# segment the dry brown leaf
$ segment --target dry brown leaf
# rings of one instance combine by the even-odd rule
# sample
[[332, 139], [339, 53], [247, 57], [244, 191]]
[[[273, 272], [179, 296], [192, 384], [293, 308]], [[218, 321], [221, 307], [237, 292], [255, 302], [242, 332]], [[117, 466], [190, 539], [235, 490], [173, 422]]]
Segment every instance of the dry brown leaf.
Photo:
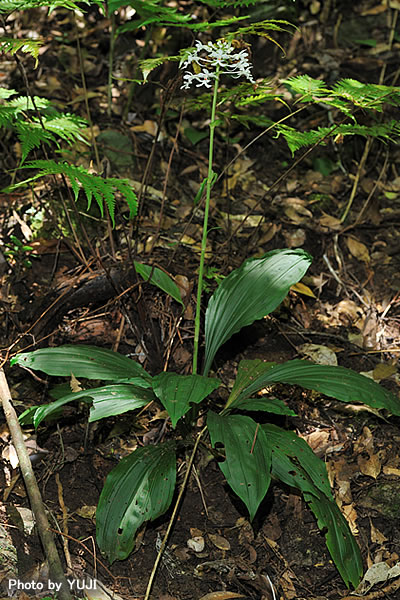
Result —
[[299, 597], [297, 592], [292, 582], [290, 572], [286, 570], [279, 579], [279, 585], [281, 586], [284, 597], [287, 600], [291, 600]]
[[178, 274], [174, 277], [176, 285], [177, 284], [178, 285], [180, 294], [183, 301], [190, 295], [191, 289], [191, 285], [189, 280], [186, 276]]
[[368, 249], [366, 245], [352, 237], [346, 237], [346, 243], [348, 248], [352, 256], [358, 260], [366, 263], [367, 265], [370, 261], [370, 257]]
[[356, 520], [357, 522], [357, 514], [353, 503], [350, 505], [342, 506], [342, 511], [348, 523], [350, 528], [353, 535], [357, 535], [359, 533], [357, 527]]
[[203, 537], [201, 536], [196, 536], [192, 538], [187, 540], [187, 544], [188, 548], [197, 553], [199, 553], [203, 551], [205, 546], [205, 541]]
[[233, 592], [223, 591], [215, 591], [217, 592], [213, 592], [206, 594], [207, 595], [201, 597], [199, 600], [228, 600], [232, 598], [242, 598], [246, 597], [241, 594]]
[[308, 286], [300, 282], [297, 283], [291, 286], [290, 290], [310, 297], [315, 298], [316, 298], [315, 294], [312, 291]]
[[338, 364], [337, 358], [335, 352], [330, 348], [327, 347], [327, 346], [316, 344], [307, 343], [297, 347], [300, 352], [308, 357], [317, 364], [326, 365], [337, 366]]
[[335, 217], [331, 216], [327, 214], [323, 214], [323, 215], [319, 220], [320, 225], [324, 228], [325, 228], [336, 231], [342, 229], [343, 225], [341, 221]]
[[157, 123], [154, 121], [149, 120], [145, 120], [143, 124], [137, 125], [130, 127], [131, 132], [132, 131], [139, 132], [144, 132], [154, 137], [156, 135], [158, 127]]
[[301, 247], [304, 243], [306, 239], [306, 232], [302, 229], [299, 228], [293, 231], [283, 231], [283, 236], [284, 236], [287, 247], [292, 248], [296, 248]]
[[381, 462], [378, 454], [370, 454], [367, 459], [363, 455], [359, 455], [357, 459], [357, 463], [361, 472], [365, 475], [372, 477], [376, 480], [381, 471]]
[[388, 378], [392, 375], [397, 372], [397, 368], [395, 365], [391, 365], [387, 363], [380, 363], [374, 368], [373, 373], [373, 379], [378, 382], [384, 379]]
[[355, 442], [353, 448], [354, 453], [358, 454], [365, 451], [369, 454], [373, 452], [373, 436], [371, 431], [368, 426], [364, 426], [362, 433]]
[[73, 373], [71, 375], [70, 384], [71, 392], [78, 392], [82, 391], [83, 388], [81, 387], [80, 383]]
[[384, 544], [387, 540], [387, 539], [382, 532], [375, 527], [372, 521], [371, 521], [370, 525], [371, 533], [371, 540], [373, 543]]
[[382, 470], [384, 474], [389, 475], [394, 475], [399, 477], [400, 475], [400, 469], [395, 467], [392, 467], [385, 465]]
[[325, 454], [325, 452], [330, 443], [330, 430], [317, 430], [306, 435], [300, 435], [307, 443], [312, 449], [316, 453], [320, 456]]
[[225, 551], [229, 551], [231, 548], [230, 542], [225, 538], [217, 534], [208, 534], [208, 536], [211, 542], [219, 549]]
[[96, 505], [92, 506], [88, 505], [84, 505], [75, 511], [77, 515], [81, 517], [86, 519], [90, 519], [90, 520], [95, 518], [97, 507]]
[[281, 228], [281, 225], [278, 225], [274, 223], [263, 223], [261, 226], [261, 231], [263, 232], [258, 242], [260, 246], [261, 245], [265, 244], [270, 241]]
[[306, 222], [313, 217], [312, 213], [305, 207], [301, 204], [293, 203], [293, 205], [286, 206], [284, 210], [285, 215], [295, 224], [301, 224]]

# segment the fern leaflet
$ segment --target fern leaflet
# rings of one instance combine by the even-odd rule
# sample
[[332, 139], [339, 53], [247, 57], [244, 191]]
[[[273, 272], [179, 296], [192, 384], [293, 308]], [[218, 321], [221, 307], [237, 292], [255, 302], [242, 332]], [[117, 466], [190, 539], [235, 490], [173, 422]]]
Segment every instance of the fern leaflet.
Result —
[[25, 10], [42, 7], [48, 7], [50, 13], [57, 8], [64, 8], [75, 11], [82, 11], [82, 3], [89, 5], [92, 4], [96, 4], [102, 8], [102, 4], [100, 0], [80, 0], [79, 5], [72, 0], [0, 0], [0, 14], [8, 14], [14, 11]]
[[277, 132], [276, 137], [283, 135], [292, 153], [301, 148], [316, 144], [326, 144], [328, 138], [339, 136], [358, 135], [366, 137], [370, 136], [384, 141], [387, 140], [392, 141], [400, 136], [400, 122], [393, 120], [387, 123], [377, 123], [371, 126], [367, 126], [355, 124], [343, 124], [338, 126], [326, 127], [321, 127], [316, 130], [310, 130], [306, 132], [301, 132], [286, 125], [276, 125]]
[[44, 43], [42, 41], [27, 39], [15, 39], [4, 37], [0, 37], [0, 51], [4, 53], [9, 53], [12, 55], [21, 50], [22, 52], [30, 54], [35, 60], [35, 69], [37, 66], [40, 46]]
[[123, 196], [127, 203], [130, 211], [129, 218], [133, 218], [137, 213], [137, 197], [128, 179], [105, 178], [89, 173], [86, 169], [81, 166], [76, 166], [65, 163], [58, 163], [52, 160], [37, 160], [26, 163], [25, 168], [39, 169], [39, 173], [35, 174], [32, 178], [11, 186], [3, 191], [10, 191], [44, 176], [61, 174], [68, 178], [75, 197], [75, 201], [77, 201], [81, 187], [86, 194], [88, 210], [90, 208], [94, 197], [99, 207], [101, 215], [104, 216], [104, 202], [109, 212], [114, 227], [115, 225], [115, 192], [117, 191]]
[[[3, 126], [14, 129], [21, 143], [22, 156], [21, 165], [31, 150], [40, 146], [41, 143], [54, 143], [59, 147], [59, 138], [70, 144], [77, 140], [84, 143], [88, 143], [81, 132], [86, 126], [86, 121], [75, 115], [67, 114], [62, 114], [55, 110], [47, 99], [37, 97], [33, 99], [26, 97], [9, 98], [17, 92], [13, 90], [5, 90], [0, 87], [0, 127]], [[35, 114], [30, 114], [36, 109], [41, 111], [41, 119]]]

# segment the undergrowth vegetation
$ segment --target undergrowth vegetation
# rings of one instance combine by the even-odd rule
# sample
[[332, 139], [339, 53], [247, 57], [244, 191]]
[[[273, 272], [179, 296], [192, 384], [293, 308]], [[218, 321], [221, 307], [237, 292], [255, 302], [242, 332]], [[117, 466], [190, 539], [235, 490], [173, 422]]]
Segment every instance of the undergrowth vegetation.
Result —
[[[400, 125], [387, 108], [400, 106], [400, 88], [342, 79], [331, 86], [306, 74], [283, 80], [280, 89], [274, 89], [268, 80], [252, 78], [249, 40], [261, 35], [272, 43], [273, 32], [290, 31], [294, 28], [284, 20], [251, 21], [246, 14], [246, 7], [257, 4], [257, 0], [205, 1], [209, 7], [218, 7], [217, 18], [208, 22], [197, 23], [191, 15], [160, 1], [108, 0], [110, 18], [125, 5], [134, 9], [134, 18], [112, 29], [112, 42], [121, 34], [144, 28], [150, 37], [154, 25], [183, 29], [202, 38], [195, 45], [181, 49], [178, 55], [146, 57], [137, 64], [145, 79], [129, 82], [134, 85], [157, 81], [157, 68], [166, 62], [177, 62], [184, 71], [179, 86], [185, 89], [178, 103], [188, 111], [203, 110], [209, 113], [208, 174], [195, 201], [204, 203], [203, 235], [198, 278], [192, 373], [188, 375], [171, 372], [149, 373], [138, 363], [118, 353], [92, 346], [68, 345], [16, 354], [11, 363], [54, 376], [82, 378], [102, 383], [63, 395], [54, 402], [27, 410], [20, 418], [21, 425], [33, 423], [36, 428], [66, 404], [78, 400], [90, 404], [89, 423], [142, 408], [153, 402], [160, 404], [167, 413], [172, 429], [167, 440], [152, 446], [140, 447], [123, 459], [107, 478], [97, 509], [97, 543], [110, 562], [125, 559], [134, 548], [136, 534], [143, 523], [156, 519], [171, 507], [176, 483], [177, 461], [187, 461], [186, 473], [177, 500], [175, 516], [197, 451], [215, 458], [229, 485], [245, 505], [252, 520], [274, 479], [300, 490], [315, 515], [335, 565], [347, 586], [358, 586], [363, 570], [360, 549], [333, 497], [324, 463], [292, 432], [268, 422], [269, 414], [294, 416], [294, 412], [272, 394], [274, 383], [299, 385], [345, 402], [356, 402], [400, 416], [400, 400], [373, 381], [348, 369], [295, 360], [281, 364], [259, 360], [244, 360], [239, 363], [236, 378], [225, 402], [219, 394], [221, 382], [212, 372], [215, 357], [222, 345], [241, 329], [277, 309], [292, 287], [302, 279], [311, 263], [311, 256], [302, 249], [278, 249], [248, 260], [221, 281], [208, 301], [202, 337], [201, 313], [210, 199], [219, 174], [213, 171], [213, 152], [216, 133], [227, 131], [230, 120], [245, 127], [261, 127], [276, 137], [283, 136], [291, 152], [333, 141], [337, 145], [349, 136], [363, 136], [389, 142], [399, 137]], [[101, 176], [82, 166], [54, 159], [58, 150], [77, 143], [91, 145], [91, 136], [84, 131], [91, 119], [58, 111], [49, 100], [11, 89], [0, 88], [0, 128], [13, 131], [20, 143], [21, 152], [17, 171], [12, 173], [4, 193], [34, 185], [39, 178], [55, 177], [71, 188], [75, 202], [83, 190], [89, 210], [94, 198], [102, 218], [105, 214], [115, 227], [118, 199], [129, 206], [129, 221], [138, 213], [138, 199], [129, 179]], [[163, 270], [133, 261], [137, 273], [172, 297], [184, 309], [179, 287]], [[336, 112], [333, 124], [303, 131], [288, 124], [293, 113], [306, 108]], [[74, 2], [66, 0], [43, 2], [5, 1], [0, 4], [4, 29], [7, 33], [7, 17], [12, 11], [41, 6], [82, 11]], [[0, 50], [15, 55], [24, 52], [39, 60], [40, 41], [14, 39], [8, 35], [0, 39]], [[287, 116], [277, 122], [258, 113], [258, 107], [271, 99], [287, 107]], [[201, 93], [189, 91], [192, 84], [202, 88]], [[242, 9], [233, 17], [230, 8]], [[341, 220], [347, 216], [351, 205], [347, 206]], [[27, 161], [33, 152], [38, 159]], [[248, 81], [236, 81], [243, 75]], [[169, 527], [161, 551], [166, 545]]]

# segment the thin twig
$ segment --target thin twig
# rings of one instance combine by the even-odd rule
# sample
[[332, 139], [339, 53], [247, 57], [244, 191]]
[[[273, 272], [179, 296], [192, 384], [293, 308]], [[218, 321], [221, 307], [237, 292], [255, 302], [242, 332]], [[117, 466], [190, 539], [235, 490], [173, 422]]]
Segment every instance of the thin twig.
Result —
[[163, 539], [150, 575], [145, 595], [143, 600], [149, 600], [150, 594], [157, 569], [167, 544], [168, 539], [178, 511], [183, 494], [185, 490], [199, 443], [207, 427], [204, 427], [199, 433], [193, 448], [182, 485], [177, 499], [165, 534]]

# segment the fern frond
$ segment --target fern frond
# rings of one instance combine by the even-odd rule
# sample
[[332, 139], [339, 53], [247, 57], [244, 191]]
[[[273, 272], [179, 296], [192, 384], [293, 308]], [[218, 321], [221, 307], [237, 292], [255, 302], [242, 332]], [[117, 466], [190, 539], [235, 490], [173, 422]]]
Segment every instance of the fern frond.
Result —
[[53, 133], [43, 128], [40, 123], [25, 123], [20, 121], [15, 124], [16, 131], [21, 144], [21, 161], [20, 165], [21, 167], [28, 155], [34, 148], [39, 148], [42, 143], [48, 144], [55, 140]]
[[134, 217], [137, 213], [137, 197], [128, 179], [105, 178], [92, 174], [82, 167], [71, 165], [67, 163], [58, 163], [52, 160], [37, 160], [26, 163], [25, 168], [39, 169], [39, 172], [29, 179], [9, 187], [9, 191], [44, 176], [62, 174], [69, 180], [76, 202], [81, 188], [87, 197], [87, 205], [89, 210], [94, 197], [98, 205], [102, 216], [104, 215], [104, 203], [106, 205], [114, 227], [115, 225], [115, 191], [118, 191], [124, 198], [128, 205], [130, 212], [129, 218]]
[[337, 96], [343, 97], [349, 100], [356, 106], [367, 109], [373, 109], [382, 112], [384, 103], [388, 103], [394, 106], [400, 106], [400, 88], [382, 85], [369, 84], [365, 84], [353, 79], [343, 79], [335, 84], [332, 91]]
[[82, 134], [82, 129], [87, 126], [87, 122], [76, 115], [67, 113], [63, 114], [56, 113], [56, 115], [52, 118], [46, 118], [44, 121], [44, 128], [57, 135], [62, 139], [70, 143], [78, 141], [88, 144], [87, 139]]
[[102, 4], [100, 0], [80, 0], [79, 5], [73, 0], [0, 0], [0, 14], [8, 14], [14, 11], [25, 10], [42, 7], [48, 7], [50, 13], [57, 8], [65, 8], [74, 11], [82, 11], [82, 3], [89, 5], [95, 3], [101, 8]]
[[393, 141], [400, 136], [400, 122], [393, 120], [387, 123], [377, 123], [371, 126], [367, 126], [355, 124], [344, 124], [337, 126], [323, 127], [305, 132], [301, 132], [286, 125], [277, 125], [277, 132], [276, 137], [283, 135], [293, 155], [295, 151], [301, 148], [317, 144], [326, 145], [328, 138], [340, 136], [359, 135], [365, 137], [371, 137], [385, 141]]
[[128, 5], [133, 8], [138, 18], [118, 28], [118, 33], [134, 30], [152, 23], [157, 23], [158, 26], [186, 26], [193, 18], [191, 14], [182, 14], [177, 8], [163, 5], [160, 0], [146, 0], [146, 3], [141, 0], [108, 0], [108, 7], [110, 12], [117, 10], [117, 9]]
[[249, 128], [249, 124], [252, 124], [258, 127], [274, 127], [275, 122], [267, 117], [262, 115], [242, 114], [237, 114], [235, 115], [230, 115], [230, 118], [240, 123]]
[[[0, 87], [0, 126], [10, 127], [15, 130], [21, 143], [22, 156], [21, 165], [31, 150], [39, 147], [41, 143], [47, 143], [54, 142], [59, 148], [59, 139], [63, 140], [70, 144], [76, 141], [88, 143], [81, 132], [87, 125], [85, 120], [75, 115], [60, 113], [54, 109], [49, 100], [34, 96], [34, 102], [28, 97], [11, 98], [16, 92], [12, 90], [5, 90]], [[36, 109], [41, 111], [41, 119], [35, 114], [30, 114]]]
[[269, 30], [277, 32], [286, 32], [293, 33], [292, 29], [297, 29], [297, 27], [291, 23], [285, 20], [267, 19], [253, 23], [248, 26], [239, 28], [235, 31], [230, 33], [225, 37], [228, 39], [233, 39], [239, 35], [255, 35], [267, 38], [277, 44], [277, 42], [266, 33]]
[[370, 84], [365, 84], [353, 79], [343, 79], [338, 82], [330, 90], [326, 85], [324, 81], [315, 79], [307, 75], [302, 75], [290, 78], [284, 82], [291, 88], [294, 93], [301, 94], [300, 102], [308, 102], [317, 101], [337, 108], [346, 114], [350, 115], [353, 107], [375, 110], [381, 112], [385, 103], [395, 106], [400, 106], [400, 88], [389, 86]]
[[51, 102], [47, 99], [35, 96], [33, 99], [28, 96], [19, 96], [10, 100], [6, 105], [11, 108], [15, 111], [15, 116], [17, 116], [22, 112], [30, 110], [32, 111], [36, 108], [40, 110], [41, 109], [48, 109], [52, 106]]
[[311, 101], [315, 98], [326, 96], [329, 92], [324, 81], [315, 79], [306, 74], [289, 78], [284, 83], [288, 85], [294, 93], [302, 94], [302, 101]]
[[140, 60], [139, 63], [139, 67], [142, 72], [143, 78], [145, 82], [149, 74], [156, 68], [168, 61], [181, 61], [181, 56], [174, 55], [176, 56], [166, 56], [148, 59]]
[[8, 89], [1, 87], [0, 88], [0, 100], [3, 99], [7, 99], [13, 95], [17, 94], [17, 92], [16, 91], [12, 89]]
[[44, 41], [25, 39], [15, 39], [4, 37], [0, 37], [0, 51], [4, 53], [9, 53], [13, 55], [20, 50], [25, 53], [30, 54], [35, 60], [35, 69], [38, 62], [39, 50]]
[[[224, 0], [224, 7], [229, 7], [231, 6], [236, 8], [241, 7], [246, 7], [260, 3], [261, 3], [265, 0]], [[221, 4], [220, 0], [198, 0], [202, 3], [215, 8], [220, 8]]]

